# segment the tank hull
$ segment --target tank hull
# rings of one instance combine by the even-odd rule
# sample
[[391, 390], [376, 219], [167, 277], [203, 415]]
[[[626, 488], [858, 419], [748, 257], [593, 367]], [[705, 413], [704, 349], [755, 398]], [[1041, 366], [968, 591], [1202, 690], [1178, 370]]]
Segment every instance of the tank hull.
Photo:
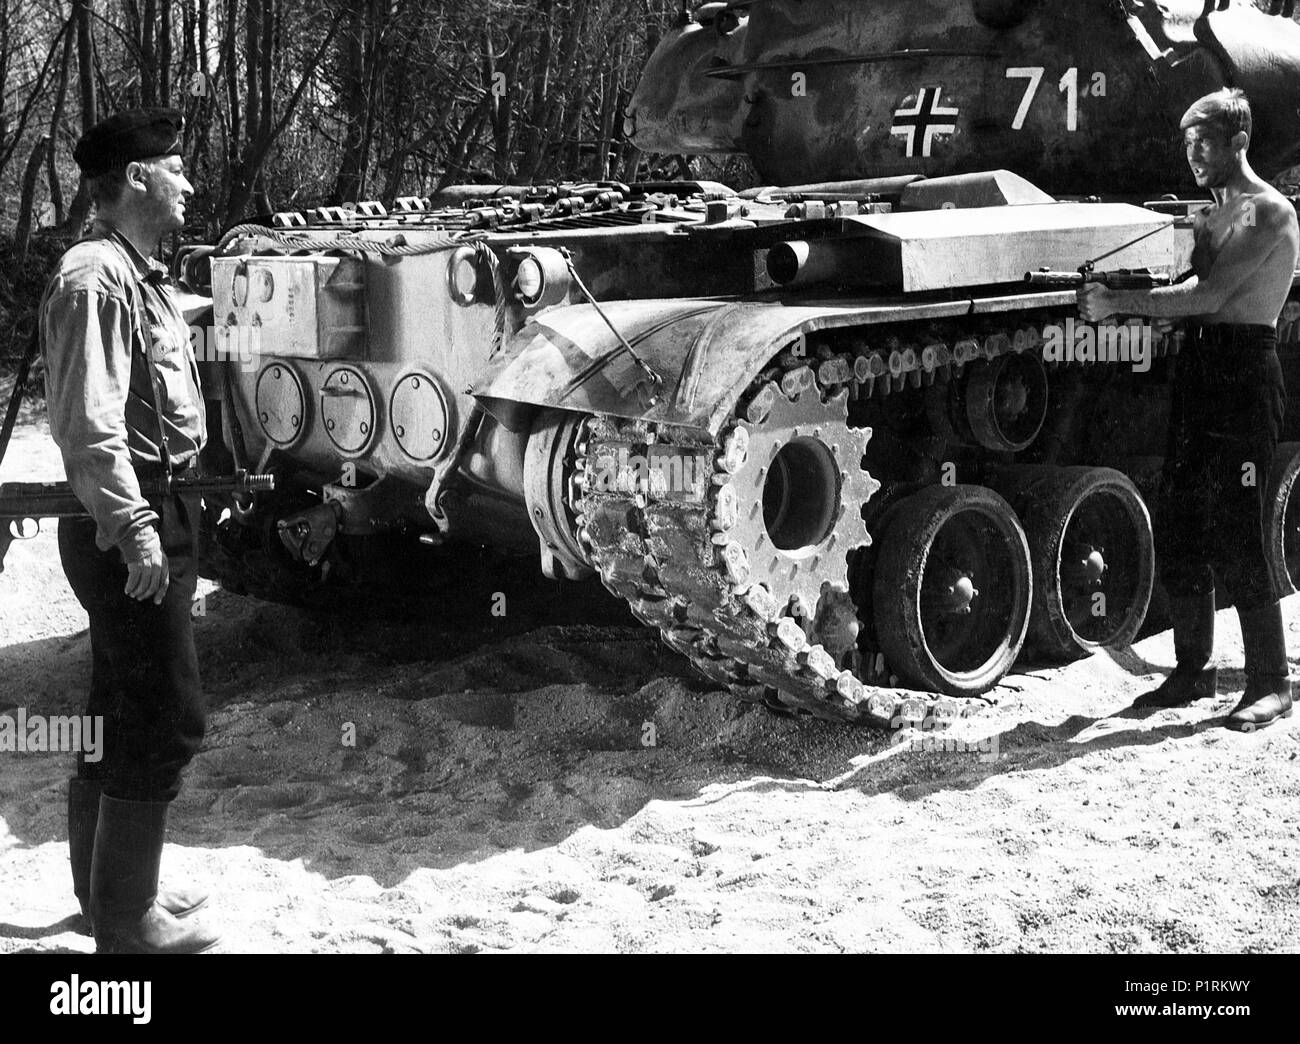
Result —
[[[213, 542], [224, 554], [209, 570], [236, 588], [329, 604], [343, 585], [462, 544], [531, 556], [546, 577], [572, 581], [594, 576], [710, 678], [771, 707], [875, 725], [967, 711], [1023, 656], [1064, 658], [1130, 640], [1142, 625], [1153, 582], [1150, 518], [1142, 499], [1163, 449], [1168, 383], [1180, 340], [1138, 323], [1090, 327], [1078, 321], [1074, 290], [1027, 284], [1025, 274], [1103, 259], [1147, 279], [1184, 271], [1192, 244], [1184, 213], [1198, 206], [1058, 203], [1004, 170], [949, 178], [824, 186], [822, 200], [800, 194], [741, 197], [714, 186], [575, 186], [390, 215], [370, 204], [347, 219], [244, 227], [227, 236], [211, 260], [214, 325], [227, 348], [260, 333], [247, 357], [218, 363], [211, 412], [222, 424], [212, 451], [277, 474], [277, 494], [233, 506]], [[1297, 303], [1283, 315], [1283, 359], [1294, 365]]]

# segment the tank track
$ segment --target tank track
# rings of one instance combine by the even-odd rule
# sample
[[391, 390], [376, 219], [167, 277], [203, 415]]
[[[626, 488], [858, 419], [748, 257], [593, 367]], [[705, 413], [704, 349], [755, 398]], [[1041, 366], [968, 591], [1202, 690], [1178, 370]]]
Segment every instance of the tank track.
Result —
[[[637, 619], [659, 629], [666, 644], [691, 660], [699, 671], [744, 699], [787, 710], [800, 710], [834, 720], [889, 722], [894, 705], [879, 696], [869, 697], [851, 671], [840, 669], [821, 645], [810, 645], [795, 617], [780, 616], [776, 599], [761, 585], [747, 583], [745, 572], [726, 551], [727, 543], [716, 543], [716, 494], [697, 504], [656, 501], [635, 493], [597, 493], [583, 496], [578, 509], [579, 537], [607, 589], [626, 600]], [[679, 430], [604, 417], [592, 419], [579, 449], [579, 469], [593, 487], [598, 462], [628, 445], [671, 447], [678, 451], [699, 451], [713, 458], [717, 447]], [[719, 467], [710, 478], [728, 474]], [[722, 487], [711, 481], [711, 491]]]
[[[760, 427], [782, 403], [797, 404], [810, 397], [825, 407], [841, 406], [856, 371], [849, 355], [826, 358], [817, 368], [787, 352], [755, 381], [715, 442], [683, 428], [602, 416], [589, 418], [575, 448], [573, 505], [579, 539], [607, 589], [625, 599], [638, 619], [659, 629], [666, 644], [689, 659], [702, 674], [743, 698], [781, 711], [806, 713], [829, 720], [889, 725], [898, 714], [918, 721], [931, 714], [957, 715], [957, 701], [918, 693], [903, 695], [868, 687], [843, 662], [858, 663], [852, 640], [858, 630], [847, 588], [824, 593], [815, 620], [789, 613], [763, 582], [751, 582], [746, 550], [728, 533], [735, 526], [734, 479], [746, 456], [749, 430]], [[699, 460], [707, 477], [703, 494], [694, 501], [658, 497], [650, 490], [600, 490], [597, 476], [630, 447], [642, 453], [666, 452]], [[910, 364], [921, 365], [917, 352], [860, 358], [856, 372], [867, 381], [905, 379]], [[858, 507], [874, 494], [878, 485], [859, 468]], [[834, 656], [822, 644], [809, 641], [809, 630], [814, 637], [837, 637]], [[859, 545], [871, 543], [858, 515]], [[857, 455], [870, 434], [865, 429]]]
[[[579, 540], [607, 589], [626, 600], [636, 618], [659, 629], [666, 644], [689, 659], [700, 673], [744, 699], [784, 712], [805, 713], [827, 720], [891, 727], [903, 720], [962, 717], [983, 705], [981, 701], [895, 688], [883, 656], [845, 648], [842, 636], [846, 609], [852, 635], [860, 625], [847, 592], [823, 598], [815, 622], [790, 615], [763, 583], [751, 582], [747, 563], [730, 538], [725, 494], [736, 469], [736, 430], [761, 425], [777, 402], [813, 393], [826, 406], [838, 395], [880, 397], [932, 384], [939, 372], [960, 371], [966, 364], [1008, 353], [1038, 350], [1041, 340], [1034, 325], [1020, 325], [950, 340], [932, 337], [889, 343], [889, 348], [834, 352], [824, 344], [813, 349], [811, 360], [786, 349], [755, 379], [714, 441], [683, 428], [604, 416], [588, 417], [576, 440], [570, 501]], [[655, 490], [598, 489], [599, 472], [630, 447], [644, 454], [658, 450], [695, 456], [706, 463], [707, 494], [694, 503], [655, 495]], [[1155, 355], [1177, 354], [1178, 338], [1159, 338]], [[1105, 363], [1058, 363], [1047, 368], [1101, 365]], [[859, 507], [874, 493], [878, 484], [868, 476], [871, 488]]]

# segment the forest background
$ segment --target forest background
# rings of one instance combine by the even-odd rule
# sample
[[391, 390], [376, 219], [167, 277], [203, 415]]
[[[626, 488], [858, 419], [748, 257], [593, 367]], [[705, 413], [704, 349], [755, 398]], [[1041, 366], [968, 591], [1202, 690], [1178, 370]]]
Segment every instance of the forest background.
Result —
[[0, 0], [0, 405], [7, 398], [8, 376], [25, 343], [47, 274], [60, 253], [83, 233], [93, 208], [71, 153], [77, 138], [100, 118], [131, 106], [175, 106], [185, 113], [184, 159], [196, 191], [185, 228], [173, 241], [214, 241], [221, 231], [251, 216], [366, 199], [387, 201], [465, 182], [519, 184], [689, 176], [747, 188], [756, 176], [744, 157], [645, 156], [623, 136], [623, 114], [643, 67], [665, 32], [700, 0]]
[[49, 266], [81, 233], [93, 211], [72, 155], [77, 138], [100, 118], [130, 106], [173, 106], [185, 112], [184, 160], [196, 191], [181, 240], [211, 239], [246, 216], [351, 201], [426, 194], [445, 185], [466, 182], [543, 183], [558, 180], [634, 180], [638, 174], [687, 174], [686, 158], [642, 156], [622, 135], [622, 115], [646, 59], [683, 8], [679, 0], [134, 0], [0, 0], [0, 367], [21, 351]]

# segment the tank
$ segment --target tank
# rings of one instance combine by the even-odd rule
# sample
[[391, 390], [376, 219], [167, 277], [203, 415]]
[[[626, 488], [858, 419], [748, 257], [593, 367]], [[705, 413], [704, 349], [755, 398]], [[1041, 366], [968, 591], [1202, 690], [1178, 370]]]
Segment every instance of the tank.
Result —
[[1251, 99], [1256, 123], [1249, 154], [1257, 169], [1281, 170], [1300, 162], [1300, 28], [1291, 21], [1292, 3], [1271, 5], [1280, 18], [1239, 0], [948, 0], [757, 0], [751, 3], [708, 3], [681, 19], [653, 54], [629, 104], [623, 130], [647, 152], [748, 155], [762, 178], [781, 185], [870, 176], [957, 174], [1004, 166], [1054, 194], [1130, 196], [1143, 200], [1186, 189], [1179, 120], [1192, 100], [1225, 85], [1241, 87]]
[[[709, 679], [775, 710], [885, 726], [966, 713], [1022, 659], [1059, 661], [1131, 642], [1145, 621], [1155, 581], [1148, 493], [1163, 454], [1168, 383], [1181, 335], [1132, 322], [1083, 328], [1069, 278], [1025, 278], [1037, 272], [1118, 272], [1157, 283], [1187, 270], [1194, 199], [1176, 198], [1189, 181], [1178, 145], [1177, 120], [1190, 100], [1225, 83], [1241, 83], [1258, 98], [1252, 160], [1268, 176], [1297, 160], [1300, 27], [1249, 7], [1097, 2], [923, 3], [774, 0], [704, 6], [685, 18], [652, 55], [628, 112], [628, 134], [646, 150], [694, 154], [744, 152], [769, 184], [741, 192], [710, 182], [455, 186], [433, 195], [281, 214], [177, 255], [177, 274], [212, 311], [201, 349], [211, 428], [207, 467], [273, 473], [275, 493], [228, 497], [209, 511], [205, 571], [237, 592], [330, 605], [353, 582], [421, 560], [452, 564], [467, 546], [507, 549], [559, 583], [597, 579]], [[1296, 560], [1295, 446], [1286, 446], [1268, 483], [1275, 567], [1287, 582]], [[1279, 324], [1287, 373], [1300, 357], [1300, 302], [1290, 301]]]

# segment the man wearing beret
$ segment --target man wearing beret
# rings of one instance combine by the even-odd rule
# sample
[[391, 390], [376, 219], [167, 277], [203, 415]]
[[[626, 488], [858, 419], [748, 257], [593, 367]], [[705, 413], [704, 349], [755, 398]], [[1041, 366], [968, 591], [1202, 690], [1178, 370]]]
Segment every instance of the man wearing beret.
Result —
[[196, 581], [190, 509], [176, 497], [145, 499], [140, 481], [192, 472], [205, 439], [205, 413], [186, 321], [176, 304], [165, 267], [151, 258], [164, 234], [183, 227], [185, 203], [194, 190], [182, 171], [180, 113], [172, 108], [123, 111], [93, 126], [79, 141], [73, 155], [92, 188], [97, 210], [93, 232], [62, 255], [43, 295], [39, 320], [52, 436], [61, 451], [69, 483], [91, 517], [61, 520], [58, 535], [61, 561], [70, 585], [89, 617], [92, 654], [91, 690], [86, 713], [104, 720], [104, 754], [96, 764], [81, 756], [69, 792], [69, 840], [75, 890], [100, 952], [196, 952], [212, 948], [219, 938], [192, 916], [205, 897], [157, 889], [167, 810], [179, 789], [181, 772], [200, 747], [206, 722], [190, 616]]

